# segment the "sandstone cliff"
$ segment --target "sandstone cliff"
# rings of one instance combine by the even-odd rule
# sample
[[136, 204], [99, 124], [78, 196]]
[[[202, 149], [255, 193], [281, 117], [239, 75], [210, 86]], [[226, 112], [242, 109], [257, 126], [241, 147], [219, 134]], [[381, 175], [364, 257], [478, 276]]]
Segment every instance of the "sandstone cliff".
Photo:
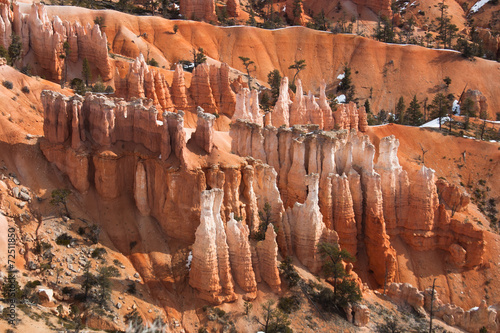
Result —
[[[325, 94], [326, 84], [323, 80], [320, 86], [320, 94], [318, 99], [309, 92], [308, 95], [304, 95], [301, 79], [297, 79], [296, 86], [296, 93], [293, 103], [290, 99], [290, 95], [288, 89], [288, 78], [284, 77], [281, 82], [279, 96], [271, 116], [271, 122], [274, 127], [312, 124], [316, 124], [321, 129], [327, 130], [340, 129], [353, 129], [365, 132], [368, 126], [366, 111], [364, 107], [360, 107], [359, 111], [354, 102], [338, 105], [336, 110], [332, 112]], [[241, 119], [252, 120], [249, 116]]]
[[208, 22], [216, 22], [217, 18], [215, 10], [215, 0], [180, 0], [179, 6], [180, 8], [180, 12], [185, 19], [192, 20], [204, 20]]
[[[231, 125], [232, 152], [241, 156], [251, 156], [275, 166], [278, 173], [278, 187], [285, 207], [289, 207], [287, 211], [299, 213], [296, 203], [312, 204], [304, 180], [307, 174], [319, 173], [318, 205], [320, 214], [306, 219], [310, 222], [317, 220], [320, 215], [325, 227], [337, 231], [340, 245], [355, 254], [360, 250], [367, 251], [370, 267], [377, 282], [382, 285], [387, 277], [388, 282], [395, 278], [396, 256], [389, 236], [401, 236], [409, 246], [417, 250], [430, 249], [441, 249], [449, 253], [451, 262], [455, 262], [457, 266], [472, 266], [481, 263], [484, 250], [484, 234], [470, 224], [451, 219], [444, 206], [440, 206], [433, 171], [425, 168], [409, 177], [399, 164], [397, 157], [398, 140], [393, 137], [384, 138], [380, 143], [378, 161], [374, 164], [375, 148], [366, 136], [347, 131], [329, 132], [314, 131], [318, 126], [283, 128], [263, 127], [240, 120]], [[290, 227], [285, 236], [288, 247], [294, 251], [294, 240], [293, 231], [293, 223], [288, 222], [290, 216], [288, 212], [284, 219], [284, 228]], [[308, 245], [309, 252], [296, 254], [303, 262], [314, 261], [313, 246]], [[463, 263], [457, 253], [455, 243], [464, 249]], [[312, 245], [320, 236], [320, 232], [306, 238]], [[309, 269], [317, 269], [313, 263], [308, 263]], [[314, 210], [310, 207], [306, 210], [311, 214]], [[299, 251], [306, 251], [303, 245]]]
[[33, 3], [26, 14], [23, 10], [26, 6], [13, 2], [12, 9], [5, 3], [0, 3], [0, 44], [7, 49], [13, 32], [20, 37], [22, 42], [21, 61], [21, 66], [30, 64], [32, 73], [46, 77], [56, 82], [60, 82], [63, 77], [64, 61], [60, 56], [64, 54], [63, 43], [68, 42], [71, 52], [67, 60], [73, 65], [80, 64], [85, 57], [105, 82], [110, 80], [113, 74], [111, 62], [108, 57], [107, 39], [106, 34], [102, 33], [98, 25], [91, 26], [88, 24], [84, 27], [78, 22], [63, 21], [56, 15], [50, 20], [44, 5], [39, 3]]

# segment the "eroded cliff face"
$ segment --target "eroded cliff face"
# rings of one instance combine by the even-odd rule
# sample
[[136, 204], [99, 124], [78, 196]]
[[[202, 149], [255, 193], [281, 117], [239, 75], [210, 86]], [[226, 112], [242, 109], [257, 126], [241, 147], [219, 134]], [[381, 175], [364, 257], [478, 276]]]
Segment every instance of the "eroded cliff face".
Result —
[[[217, 159], [222, 153], [215, 143], [213, 123], [215, 117], [199, 108], [197, 126], [190, 140], [184, 127], [183, 113], [164, 112], [161, 118], [151, 101], [140, 99], [128, 102], [118, 98], [109, 98], [89, 93], [84, 97], [79, 96], [67, 97], [51, 91], [44, 91], [41, 96], [45, 111], [44, 133], [46, 138], [40, 143], [44, 155], [68, 176], [75, 188], [83, 194], [93, 186], [104, 201], [112, 201], [122, 196], [131, 196], [140, 215], [154, 217], [166, 235], [193, 245], [193, 259], [190, 275], [190, 284], [200, 292], [200, 297], [214, 303], [235, 300], [233, 279], [246, 293], [246, 299], [255, 299], [257, 282], [264, 281], [274, 290], [281, 290], [278, 269], [278, 235], [268, 232], [264, 240], [258, 243], [249, 237], [251, 230], [258, 230], [260, 223], [258, 214], [268, 203], [272, 204], [271, 217], [279, 226], [284, 210], [276, 184], [276, 172], [269, 166], [253, 160], [246, 161], [235, 156], [230, 157], [232, 164]], [[198, 159], [201, 155], [207, 155], [207, 161], [193, 165], [193, 159]], [[237, 216], [242, 222], [237, 222], [232, 216]]]
[[[378, 160], [374, 164], [375, 148], [366, 137], [354, 131], [321, 132], [314, 125], [275, 129], [269, 126], [263, 127], [244, 121], [238, 121], [231, 125], [232, 152], [241, 156], [251, 156], [273, 165], [278, 172], [278, 187], [287, 212], [284, 220], [290, 220], [290, 211], [296, 216], [310, 214], [299, 220], [311, 222], [320, 219], [326, 228], [336, 231], [340, 245], [355, 254], [359, 251], [366, 251], [373, 276], [379, 284], [393, 280], [396, 272], [396, 253], [391, 244], [391, 237], [400, 236], [414, 250], [431, 250], [440, 249], [449, 252], [451, 262], [455, 262], [457, 266], [472, 266], [480, 264], [484, 253], [484, 237], [481, 231], [469, 223], [463, 223], [450, 218], [444, 206], [439, 204], [434, 171], [425, 167], [409, 177], [399, 164], [397, 156], [398, 141], [393, 136], [381, 139]], [[290, 236], [286, 235], [289, 247], [295, 252], [296, 241], [302, 242], [297, 257], [311, 270], [315, 271], [313, 246], [322, 235], [317, 223], [307, 228], [318, 231], [308, 236], [293, 236], [294, 223], [287, 222], [291, 225]], [[314, 173], [318, 174], [319, 189], [307, 189], [305, 179]], [[317, 200], [312, 200], [312, 193], [317, 193]], [[302, 211], [302, 204], [307, 206], [306, 213]], [[319, 206], [319, 213], [313, 207]]]
[[258, 98], [250, 97], [248, 92], [242, 92], [238, 93], [236, 111], [232, 118], [232, 123], [239, 119], [244, 120], [261, 125], [264, 123], [275, 127], [313, 124], [318, 125], [318, 128], [326, 131], [348, 129], [354, 129], [365, 132], [368, 127], [366, 111], [364, 107], [357, 108], [354, 103], [344, 104], [338, 105], [336, 110], [332, 112], [325, 94], [326, 84], [324, 79], [320, 86], [320, 94], [318, 99], [309, 91], [307, 95], [304, 95], [301, 79], [296, 79], [296, 92], [293, 102], [290, 97], [288, 78], [284, 77], [281, 81], [280, 88], [280, 93], [272, 113], [267, 113], [264, 121], [264, 115], [258, 111]]
[[387, 294], [390, 298], [399, 303], [405, 303], [413, 307], [419, 313], [425, 315], [425, 311], [431, 311], [431, 299], [433, 299], [433, 313], [436, 317], [440, 318], [449, 325], [460, 327], [470, 332], [474, 332], [478, 331], [484, 326], [488, 331], [497, 332], [499, 328], [497, 310], [492, 307], [488, 307], [486, 300], [481, 301], [480, 305], [469, 310], [465, 310], [453, 304], [445, 303], [439, 299], [439, 292], [435, 289], [432, 297], [432, 289], [429, 288], [424, 291], [420, 291], [408, 283], [393, 283], [388, 286]]
[[191, 20], [204, 20], [208, 22], [212, 21], [216, 23], [217, 19], [215, 8], [215, 0], [180, 0], [179, 6], [180, 8], [180, 12], [184, 18]]
[[[130, 65], [128, 71], [122, 78], [117, 69], [114, 76], [115, 95], [128, 100], [135, 98], [146, 98], [151, 99], [153, 104], [159, 109], [166, 111], [182, 110], [196, 114], [196, 107], [202, 107], [206, 113], [227, 115], [230, 119], [237, 109], [237, 97], [231, 86], [231, 81], [229, 77], [229, 66], [223, 63], [220, 67], [214, 65], [200, 64], [194, 69], [190, 87], [186, 86], [184, 71], [181, 64], [176, 66], [171, 86], [167, 82], [163, 74], [153, 67], [148, 66], [142, 54]], [[259, 113], [257, 92], [248, 93], [248, 100], [243, 102], [244, 107], [257, 108], [255, 112]]]
[[22, 42], [22, 65], [30, 64], [32, 72], [44, 76], [53, 81], [60, 82], [63, 77], [64, 65], [64, 59], [60, 56], [64, 54], [63, 43], [68, 42], [71, 52], [66, 60], [73, 64], [80, 64], [85, 57], [105, 82], [110, 80], [113, 74], [111, 62], [108, 57], [107, 40], [106, 34], [100, 31], [99, 25], [90, 26], [90, 25], [83, 26], [78, 22], [63, 21], [56, 15], [50, 20], [43, 4], [33, 3], [27, 13], [23, 12], [20, 4], [13, 2], [11, 10], [8, 4], [0, 3], [0, 44], [7, 49], [11, 41], [11, 34], [14, 33], [20, 37]]
[[[42, 97], [45, 113], [44, 131], [45, 139], [40, 143], [45, 156], [67, 175], [77, 190], [83, 192], [93, 186], [104, 200], [114, 200], [122, 196], [132, 196], [139, 214], [154, 217], [166, 235], [193, 245], [193, 256], [199, 262], [191, 267], [192, 284], [204, 299], [217, 303], [234, 299], [234, 282], [244, 290], [248, 299], [254, 298], [257, 282], [264, 281], [274, 290], [279, 290], [278, 255], [294, 255], [313, 272], [319, 272], [321, 264], [316, 251], [318, 242], [336, 242], [356, 256], [366, 257], [369, 270], [378, 284], [394, 281], [396, 270], [396, 252], [391, 243], [391, 237], [399, 237], [411, 248], [417, 250], [443, 250], [449, 252], [448, 261], [458, 267], [470, 268], [481, 264], [485, 246], [483, 232], [471, 224], [452, 219], [439, 199], [434, 171], [425, 167], [410, 176], [399, 164], [397, 157], [398, 142], [393, 136], [381, 139], [378, 157], [375, 163], [375, 147], [366, 136], [354, 130], [324, 132], [314, 125], [275, 128], [238, 120], [231, 127], [232, 146], [230, 155], [218, 147], [213, 125], [214, 117], [199, 108], [197, 126], [194, 132], [184, 130], [184, 113], [164, 112], [161, 117], [151, 100], [136, 99], [131, 102], [90, 94], [68, 98], [57, 93], [44, 90]], [[262, 223], [259, 213], [267, 210], [270, 222], [264, 240], [258, 243], [252, 239]], [[451, 187], [449, 198], [456, 197]], [[206, 244], [210, 251], [201, 251]]]

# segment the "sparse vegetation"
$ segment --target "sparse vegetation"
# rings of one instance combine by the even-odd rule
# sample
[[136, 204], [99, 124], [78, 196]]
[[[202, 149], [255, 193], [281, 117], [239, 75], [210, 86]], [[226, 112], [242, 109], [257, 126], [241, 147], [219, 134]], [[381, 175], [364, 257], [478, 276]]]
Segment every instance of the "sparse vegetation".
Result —
[[67, 202], [68, 198], [71, 193], [71, 191], [67, 189], [56, 189], [51, 192], [51, 199], [50, 203], [55, 206], [61, 205], [64, 207], [66, 216], [70, 217], [70, 214], [67, 206]]
[[56, 244], [60, 245], [65, 246], [69, 245], [71, 243], [72, 237], [66, 233], [64, 233], [60, 235], [56, 238]]
[[3, 86], [8, 89], [13, 89], [13, 83], [10, 81], [6, 80], [5, 79], [2, 83]]

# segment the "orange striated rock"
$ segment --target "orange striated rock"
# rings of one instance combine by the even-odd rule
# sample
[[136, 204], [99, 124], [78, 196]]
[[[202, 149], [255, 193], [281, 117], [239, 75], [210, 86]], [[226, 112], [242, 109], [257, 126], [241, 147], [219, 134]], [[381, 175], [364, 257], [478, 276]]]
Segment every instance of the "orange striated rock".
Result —
[[249, 231], [248, 226], [236, 221], [231, 213], [229, 221], [227, 223], [227, 243], [228, 243], [232, 274], [236, 282], [243, 290], [251, 295], [247, 295], [247, 297], [252, 298], [256, 297], [257, 286], [254, 272], [252, 264], [252, 257], [249, 240]]
[[302, 124], [308, 124], [308, 118], [306, 106], [306, 99], [303, 93], [302, 83], [300, 79], [296, 79], [296, 91], [294, 101], [291, 106], [289, 111], [290, 115], [289, 118], [289, 122], [290, 126]]
[[179, 4], [180, 8], [180, 12], [182, 16], [186, 19], [191, 20], [203, 20], [209, 22], [211, 21], [216, 22], [217, 18], [215, 10], [215, 0], [180, 0]]
[[235, 111], [236, 100], [236, 96], [235, 92], [231, 89], [231, 82], [229, 76], [229, 67], [226, 63], [222, 63], [219, 68], [215, 66], [210, 66], [210, 83], [213, 95], [215, 99], [219, 112], [231, 118]]
[[277, 236], [274, 229], [273, 225], [269, 224], [267, 228], [264, 241], [259, 241], [256, 247], [259, 259], [260, 273], [262, 280], [265, 281], [274, 292], [281, 292], [281, 282], [278, 267], [278, 262], [277, 258], [278, 252], [278, 245], [276, 241]]
[[187, 95], [187, 91], [185, 83], [184, 72], [181, 64], [178, 64], [176, 67], [172, 83], [171, 92], [172, 99], [177, 109], [184, 109], [188, 108], [189, 104]]
[[319, 125], [319, 128], [324, 128], [324, 117], [323, 113], [311, 91], [310, 90], [306, 99], [306, 108], [308, 111], [309, 117], [309, 121], [310, 123]]
[[201, 192], [201, 201], [200, 224], [196, 231], [195, 237], [195, 241], [192, 247], [192, 260], [189, 275], [189, 284], [199, 292], [199, 297], [210, 302], [217, 304], [227, 301], [232, 301], [236, 299], [231, 281], [228, 246], [226, 240], [226, 236], [222, 220], [220, 216], [220, 211], [223, 198], [223, 191], [219, 189]]
[[326, 83], [323, 79], [320, 85], [320, 94], [318, 102], [318, 104], [323, 114], [323, 122], [324, 130], [328, 131], [333, 130], [335, 126], [335, 122], [333, 116], [332, 111], [327, 99], [326, 94]]
[[210, 81], [209, 66], [205, 63], [199, 65], [194, 69], [190, 87], [189, 90], [192, 99], [195, 105], [201, 107], [209, 113], [217, 113], [218, 109], [214, 98], [212, 92]]
[[359, 131], [364, 132], [366, 132], [368, 128], [367, 114], [364, 106], [363, 106], [359, 108], [358, 112], [359, 118], [358, 125]]
[[312, 174], [305, 177], [309, 192], [306, 200], [303, 204], [297, 203], [291, 208], [287, 208], [283, 223], [290, 229], [290, 235], [286, 238], [291, 240], [290, 248], [292, 248], [294, 253], [301, 262], [310, 270], [315, 273], [319, 272], [322, 266], [322, 262], [317, 251], [317, 244], [321, 242], [338, 243], [338, 237], [335, 231], [327, 229], [323, 222], [323, 218], [318, 205], [319, 175]]
[[486, 97], [483, 95], [481, 91], [477, 90], [468, 89], [462, 97], [461, 101], [464, 101], [469, 98], [473, 101], [474, 105], [474, 110], [476, 111], [477, 115], [481, 115], [482, 113], [487, 114], [488, 109], [488, 105]]
[[227, 7], [227, 12], [230, 17], [239, 17], [240, 13], [240, 5], [239, 0], [228, 0], [226, 5]]
[[408, 283], [390, 283], [387, 287], [387, 295], [395, 302], [400, 305], [404, 305], [405, 303], [413, 307], [415, 311], [421, 315], [425, 315], [424, 302], [424, 293], [419, 290]]
[[280, 87], [280, 91], [278, 99], [275, 105], [274, 110], [272, 114], [272, 125], [275, 127], [279, 127], [283, 125], [289, 126], [290, 122], [290, 117], [289, 112], [291, 102], [290, 97], [288, 91], [288, 77], [283, 77], [281, 81]]
[[342, 176], [334, 175], [331, 178], [332, 185], [331, 190], [333, 214], [333, 229], [337, 232], [341, 248], [346, 250], [355, 257], [357, 250], [357, 228], [353, 206], [352, 196], [350, 192], [348, 177], [344, 174]]
[[121, 191], [118, 180], [119, 175], [117, 162], [118, 156], [114, 153], [110, 151], [105, 151], [93, 156], [93, 164], [95, 168], [94, 181], [96, 189], [100, 196], [106, 199], [112, 199], [116, 198], [120, 195]]
[[[298, 3], [295, 2], [295, 0], [287, 0], [286, 3], [286, 14], [288, 18], [293, 24], [300, 25], [305, 25], [306, 21], [305, 16], [305, 14], [302, 2]], [[297, 8], [295, 7], [298, 6]]]
[[455, 212], [459, 212], [465, 210], [470, 201], [470, 197], [465, 191], [461, 189], [457, 186], [449, 183], [443, 179], [437, 179], [436, 184], [437, 190], [440, 200], [443, 200], [447, 207], [452, 210], [452, 216]]
[[476, 30], [480, 39], [482, 40], [483, 44], [485, 50], [489, 51], [489, 53], [493, 55], [495, 59], [499, 59], [500, 57], [500, 38], [498, 35], [494, 35], [490, 29], [476, 28]]
[[379, 147], [379, 156], [374, 170], [381, 176], [381, 183], [383, 199], [383, 204], [384, 218], [386, 225], [387, 232], [392, 235], [398, 232], [397, 227], [405, 224], [408, 218], [409, 196], [409, 180], [407, 174], [399, 164], [397, 153], [399, 145], [399, 141], [393, 136], [389, 136], [380, 140]]
[[11, 37], [13, 29], [12, 24], [13, 18], [13, 14], [9, 7], [7, 3], [1, 3], [0, 6], [0, 45], [4, 47], [7, 50], [11, 43]]
[[[62, 21], [57, 15], [50, 20], [43, 4], [33, 3], [26, 14], [22, 12], [20, 4], [12, 3], [12, 13], [6, 4], [0, 4], [0, 15], [3, 22], [0, 26], [0, 46], [10, 42], [10, 37], [13, 32], [21, 37], [22, 45], [22, 64], [30, 63], [32, 71], [39, 75], [43, 75], [58, 83], [63, 77], [64, 60], [60, 56], [63, 52], [63, 42], [69, 42], [71, 53], [68, 59], [72, 64], [87, 57], [89, 62], [97, 71], [104, 81], [110, 80], [113, 74], [111, 63], [108, 58], [107, 39], [106, 34], [102, 34], [98, 24], [91, 27], [89, 23], [84, 27], [77, 22], [73, 23]], [[32, 54], [33, 58], [24, 59], [27, 54]]]
[[139, 211], [142, 215], [147, 216], [150, 214], [150, 210], [148, 202], [147, 183], [147, 176], [143, 162], [138, 162], [135, 174], [134, 189], [134, 197], [136, 205]]
[[390, 0], [378, 0], [374, 1], [366, 0], [354, 0], [353, 2], [358, 6], [370, 8], [375, 14], [383, 16], [390, 18], [392, 17], [391, 2]]
[[204, 149], [207, 153], [211, 153], [214, 147], [214, 130], [213, 125], [215, 120], [215, 116], [211, 114], [205, 113], [201, 107], [197, 107], [197, 112], [198, 120], [196, 129], [193, 135], [194, 142], [200, 147]]
[[432, 288], [428, 288], [423, 292], [407, 283], [402, 284], [398, 283], [393, 283], [388, 286], [387, 295], [395, 302], [399, 304], [410, 304], [420, 315], [425, 315], [425, 311], [430, 311], [432, 298], [433, 310], [433, 315], [443, 320], [449, 325], [456, 326], [470, 332], [474, 332], [479, 331], [483, 326], [489, 331], [496, 332], [499, 328], [499, 324], [497, 320], [497, 311], [492, 307], [488, 307], [487, 303], [483, 300], [480, 305], [467, 311], [453, 304], [444, 304], [439, 297], [439, 289], [432, 292]]

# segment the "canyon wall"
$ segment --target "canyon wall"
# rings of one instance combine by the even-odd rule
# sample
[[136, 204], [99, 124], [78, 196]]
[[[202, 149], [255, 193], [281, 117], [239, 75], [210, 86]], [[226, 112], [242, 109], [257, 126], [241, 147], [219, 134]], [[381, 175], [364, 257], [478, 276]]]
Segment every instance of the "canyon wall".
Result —
[[21, 58], [22, 64], [17, 64], [21, 66], [29, 64], [33, 73], [59, 83], [64, 76], [64, 64], [65, 60], [60, 56], [65, 54], [63, 46], [66, 41], [71, 51], [66, 60], [73, 64], [81, 63], [85, 57], [105, 82], [110, 80], [113, 74], [111, 63], [108, 57], [108, 41], [105, 33], [101, 33], [99, 25], [90, 26], [90, 25], [83, 26], [78, 22], [63, 21], [56, 15], [50, 20], [43, 4], [37, 3], [32, 4], [28, 13], [23, 13], [19, 4], [14, 2], [11, 9], [8, 4], [0, 3], [0, 44], [7, 49], [11, 42], [11, 34], [13, 33], [20, 37], [22, 44]]
[[[485, 246], [483, 232], [471, 224], [451, 218], [439, 198], [433, 170], [424, 166], [414, 174], [408, 175], [399, 164], [397, 157], [398, 140], [393, 136], [381, 139], [378, 157], [375, 163], [375, 147], [366, 136], [354, 130], [323, 132], [313, 125], [274, 128], [238, 120], [230, 128], [232, 155], [218, 147], [213, 124], [215, 117], [198, 108], [197, 127], [192, 135], [184, 127], [184, 112], [164, 112], [161, 116], [150, 100], [137, 99], [130, 102], [89, 93], [84, 97], [76, 95], [70, 98], [51, 91], [44, 91], [41, 96], [45, 111], [44, 132], [41, 148], [46, 157], [65, 173], [78, 191], [85, 192], [93, 185], [104, 200], [112, 200], [122, 195], [132, 194], [139, 214], [156, 218], [167, 236], [193, 244], [193, 256], [198, 258], [192, 267], [193, 285], [202, 297], [216, 303], [234, 299], [231, 278], [245, 291], [248, 298], [253, 298], [256, 282], [265, 281], [274, 291], [280, 288], [277, 260], [278, 250], [283, 256], [294, 255], [313, 272], [318, 273], [322, 267], [317, 252], [317, 244], [324, 241], [337, 243], [357, 257], [366, 252], [367, 266], [378, 284], [394, 281], [396, 272], [396, 253], [391, 243], [391, 237], [398, 236], [414, 250], [447, 250], [449, 262], [459, 267], [474, 267], [481, 264]], [[263, 221], [259, 213], [267, 213], [269, 225], [263, 241], [257, 242], [253, 240]], [[204, 244], [215, 251], [203, 252]], [[204, 261], [218, 264], [204, 266]]]
[[[458, 221], [450, 217], [443, 204], [439, 203], [434, 170], [425, 167], [409, 177], [399, 164], [397, 156], [398, 140], [393, 136], [381, 139], [378, 160], [374, 164], [375, 148], [367, 137], [353, 131], [321, 132], [316, 125], [274, 128], [270, 126], [262, 127], [246, 121], [239, 120], [231, 125], [232, 152], [241, 156], [251, 156], [273, 166], [278, 172], [278, 187], [287, 212], [300, 209], [293, 206], [299, 203], [310, 205], [310, 197], [316, 190], [307, 189], [306, 176], [315, 173], [319, 175], [318, 203], [321, 213], [307, 218], [308, 223], [321, 217], [325, 226], [337, 232], [340, 245], [355, 254], [365, 245], [371, 268], [378, 283], [382, 285], [387, 273], [388, 282], [393, 279], [395, 272], [395, 251], [391, 245], [390, 237], [399, 235], [414, 250], [446, 250], [449, 254], [449, 260], [459, 266], [475, 267], [481, 263], [485, 246], [483, 232], [471, 224]], [[307, 238], [316, 239], [323, 233], [319, 231]], [[306, 264], [310, 269], [314, 270], [314, 264]], [[457, 258], [457, 248], [463, 255]], [[313, 255], [301, 256], [310, 260]], [[306, 214], [297, 211], [296, 215]], [[286, 236], [292, 239], [297, 236]]]

